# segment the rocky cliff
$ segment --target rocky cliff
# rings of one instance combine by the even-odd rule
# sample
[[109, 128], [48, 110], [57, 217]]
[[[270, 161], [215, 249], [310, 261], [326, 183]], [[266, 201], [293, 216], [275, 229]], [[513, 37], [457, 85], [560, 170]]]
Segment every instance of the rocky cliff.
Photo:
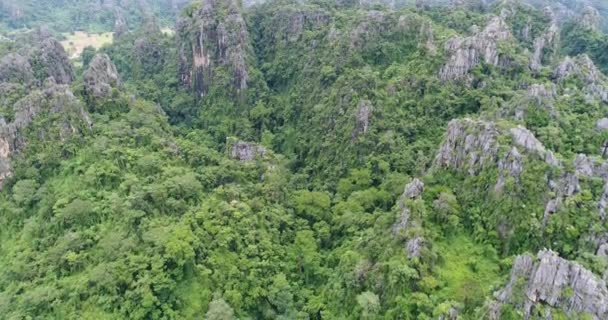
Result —
[[506, 41], [513, 38], [509, 27], [502, 17], [493, 17], [482, 31], [474, 34], [468, 37], [456, 37], [447, 41], [445, 45], [445, 52], [449, 55], [448, 62], [440, 69], [439, 76], [443, 81], [460, 79], [467, 75], [475, 66], [482, 62], [492, 65], [497, 66], [505, 64], [505, 57], [501, 57], [498, 51], [498, 43], [502, 41]]
[[90, 129], [91, 125], [91, 120], [83, 105], [73, 94], [68, 86], [59, 84], [49, 79], [40, 90], [33, 91], [13, 105], [14, 115], [13, 120], [9, 122], [0, 117], [0, 188], [6, 178], [11, 177], [11, 169], [10, 162], [12, 158], [26, 148], [29, 142], [29, 137], [34, 137], [36, 142], [47, 141], [64, 141], [75, 134], [81, 134]]
[[83, 74], [85, 86], [85, 90], [88, 95], [101, 98], [109, 96], [113, 88], [120, 87], [122, 82], [114, 64], [106, 54], [97, 54], [91, 61], [88, 68]]
[[581, 318], [585, 316], [595, 320], [608, 319], [608, 291], [605, 281], [577, 263], [560, 258], [555, 252], [544, 250], [539, 252], [536, 258], [528, 255], [522, 255], [517, 257], [514, 262], [509, 283], [502, 289], [495, 293], [496, 301], [491, 304], [488, 315], [489, 319], [501, 319], [501, 310], [504, 305], [508, 304], [523, 311], [525, 320], [535, 315], [543, 319], [554, 319], [553, 314], [557, 310], [563, 312], [568, 318]]
[[[233, 0], [226, 1], [214, 0], [205, 0], [190, 7], [177, 23], [177, 33], [179, 56], [179, 74], [182, 85], [189, 87], [200, 97], [205, 96], [212, 84], [224, 85], [233, 89], [238, 93], [242, 92], [248, 88], [249, 78], [249, 67], [248, 58], [251, 48], [248, 30], [242, 15], [239, 1]], [[229, 73], [228, 79], [223, 73]]]

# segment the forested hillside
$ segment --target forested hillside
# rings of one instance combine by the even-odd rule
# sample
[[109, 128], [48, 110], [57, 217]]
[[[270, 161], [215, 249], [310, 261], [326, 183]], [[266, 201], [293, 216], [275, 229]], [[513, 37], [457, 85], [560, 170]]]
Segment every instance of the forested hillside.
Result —
[[[608, 319], [608, 36], [602, 30], [606, 17], [604, 2], [466, 1], [232, 0], [158, 1], [103, 1], [97, 17], [86, 0], [67, 7], [56, 1], [16, 2], [0, 0], [0, 15], [5, 28], [28, 28], [0, 36], [0, 319], [486, 319]], [[72, 61], [53, 33], [86, 28], [117, 32], [112, 43], [97, 50], [90, 47]], [[174, 32], [160, 32], [175, 14]], [[117, 11], [129, 22], [116, 29]], [[25, 12], [15, 20], [5, 20], [7, 12]]]

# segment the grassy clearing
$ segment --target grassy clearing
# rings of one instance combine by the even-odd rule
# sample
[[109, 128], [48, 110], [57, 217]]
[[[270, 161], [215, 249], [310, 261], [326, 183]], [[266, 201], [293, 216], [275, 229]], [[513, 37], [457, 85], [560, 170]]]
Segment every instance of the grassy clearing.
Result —
[[65, 33], [64, 35], [66, 39], [61, 42], [71, 59], [78, 58], [83, 51], [87, 46], [91, 46], [97, 49], [101, 48], [104, 45], [113, 43], [113, 33], [109, 32], [97, 34], [92, 34], [80, 31], [77, 31], [73, 33]]
[[438, 270], [439, 281], [443, 284], [440, 295], [465, 304], [465, 308], [472, 308], [480, 306], [484, 298], [490, 295], [497, 285], [499, 285], [501, 280], [499, 266], [499, 260], [495, 252], [490, 246], [474, 243], [467, 237], [462, 235], [441, 242], [437, 244], [443, 258], [443, 262], [440, 266]]

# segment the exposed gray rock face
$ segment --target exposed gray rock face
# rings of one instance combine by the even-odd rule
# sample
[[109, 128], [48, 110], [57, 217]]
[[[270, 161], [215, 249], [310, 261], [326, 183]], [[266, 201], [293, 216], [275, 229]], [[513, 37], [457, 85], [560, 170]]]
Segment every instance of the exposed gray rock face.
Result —
[[288, 45], [286, 44], [300, 40], [305, 30], [310, 29], [316, 29], [330, 24], [331, 20], [331, 15], [327, 12], [320, 9], [308, 7], [282, 7], [273, 18], [272, 29], [268, 31], [275, 36], [273, 40]]
[[524, 169], [523, 164], [523, 158], [522, 156], [516, 147], [513, 147], [506, 156], [498, 161], [499, 175], [497, 182], [495, 186], [495, 191], [500, 193], [503, 189], [505, 184], [505, 180], [507, 176], [514, 177], [517, 181]]
[[598, 159], [596, 160], [584, 154], [579, 154], [572, 163], [575, 169], [575, 173], [580, 177], [595, 177], [604, 179], [608, 179], [608, 164]]
[[435, 39], [435, 35], [432, 21], [425, 19], [418, 15], [410, 14], [400, 16], [397, 23], [398, 31], [407, 34], [418, 34], [417, 40], [419, 48], [424, 48], [427, 54], [433, 55], [437, 53], [437, 45]]
[[440, 71], [438, 76], [444, 81], [453, 80], [461, 78], [468, 74], [469, 71], [483, 60], [487, 63], [496, 66], [503, 64], [498, 52], [498, 43], [512, 38], [510, 30], [505, 21], [500, 17], [494, 17], [482, 32], [469, 37], [461, 38], [460, 37], [449, 39], [445, 45], [445, 50], [450, 57], [448, 61]]
[[545, 13], [550, 17], [551, 21], [550, 26], [544, 34], [535, 39], [533, 47], [533, 51], [530, 57], [530, 61], [529, 66], [531, 70], [537, 72], [541, 70], [543, 59], [544, 53], [546, 48], [550, 48], [554, 51], [558, 50], [559, 44], [559, 28], [557, 19], [553, 11], [549, 8]]
[[[448, 169], [473, 175], [477, 175], [484, 170], [492, 168], [497, 169], [497, 179], [494, 188], [494, 192], [498, 193], [502, 192], [509, 178], [513, 178], [517, 184], [524, 171], [525, 157], [534, 157], [539, 161], [543, 161], [555, 169], [563, 169], [562, 162], [525, 128], [520, 126], [501, 130], [493, 122], [467, 119], [458, 119], [450, 122], [446, 137], [435, 158], [433, 169]], [[598, 158], [592, 158], [585, 155], [579, 155], [573, 161], [573, 172], [567, 171], [556, 176], [552, 176], [555, 172], [549, 168], [547, 172], [547, 195], [552, 195], [545, 204], [544, 221], [545, 225], [552, 214], [560, 210], [565, 200], [581, 191], [580, 179], [598, 178], [608, 182], [608, 162]], [[605, 195], [599, 200], [598, 209], [600, 217], [605, 218], [608, 199], [608, 189]], [[512, 144], [507, 151], [497, 142], [507, 134], [512, 138]], [[408, 213], [407, 208], [404, 212]]]
[[575, 76], [585, 82], [585, 90], [587, 93], [587, 98], [591, 100], [596, 99], [608, 103], [608, 80], [595, 65], [591, 59], [586, 54], [582, 54], [574, 59], [570, 57], [566, 57], [553, 72], [553, 76], [556, 80], [561, 81], [570, 76]]
[[11, 176], [10, 160], [13, 155], [23, 150], [27, 145], [27, 140], [24, 131], [29, 128], [37, 117], [42, 114], [47, 114], [42, 128], [38, 128], [37, 136], [41, 140], [45, 139], [62, 141], [75, 134], [81, 133], [91, 127], [90, 117], [81, 104], [72, 93], [69, 87], [65, 85], [58, 85], [48, 80], [44, 89], [34, 91], [14, 104], [15, 115], [13, 122], [7, 123], [0, 118], [0, 189], [5, 179]]
[[418, 220], [411, 216], [412, 214], [407, 202], [415, 199], [419, 199], [424, 191], [424, 183], [418, 179], [414, 179], [405, 186], [403, 194], [398, 204], [399, 214], [397, 221], [392, 228], [393, 235], [405, 241], [405, 249], [406, 253], [409, 258], [419, 258], [426, 242], [419, 229], [420, 223]]
[[394, 26], [392, 21], [389, 19], [389, 15], [384, 12], [372, 10], [367, 12], [367, 16], [351, 31], [348, 36], [350, 41], [350, 45], [352, 49], [361, 49], [370, 41], [378, 38], [389, 31]]
[[55, 80], [57, 84], [71, 84], [74, 79], [74, 73], [73, 68], [68, 56], [60, 43], [52, 38], [46, 38], [36, 47], [29, 53], [29, 60], [33, 69], [38, 71], [42, 76], [41, 81], [51, 76]]
[[84, 77], [85, 90], [89, 95], [100, 98], [111, 96], [112, 88], [121, 86], [122, 84], [120, 77], [114, 64], [106, 54], [97, 54], [91, 61], [88, 68], [83, 75]]
[[531, 132], [525, 128], [518, 126], [519, 127], [509, 129], [514, 142], [514, 143], [524, 148], [528, 151], [544, 156], [545, 152], [546, 152], [545, 148], [541, 142], [537, 140]]
[[242, 141], [238, 141], [232, 145], [231, 151], [230, 155], [232, 159], [240, 161], [252, 161], [258, 159], [266, 154], [266, 149], [263, 147], [256, 144]]
[[27, 85], [34, 81], [34, 74], [31, 66], [28, 60], [24, 57], [17, 53], [11, 53], [1, 58], [0, 61], [0, 83], [5, 82], [21, 83]]
[[586, 6], [580, 19], [579, 18], [579, 23], [584, 29], [592, 31], [598, 31], [600, 28], [600, 21], [601, 19], [598, 10], [591, 6]]
[[135, 40], [132, 53], [133, 61], [133, 69], [137, 76], [144, 77], [162, 72], [162, 68], [166, 60], [167, 55], [162, 44], [157, 37], [144, 37], [139, 39]]
[[373, 110], [373, 106], [369, 100], [362, 100], [359, 104], [357, 111], [356, 118], [356, 127], [353, 133], [353, 138], [362, 134], [364, 135], [368, 132], [370, 125], [370, 120]]
[[604, 131], [608, 130], [608, 118], [602, 118], [596, 122], [596, 130], [599, 131]]
[[249, 78], [248, 61], [248, 55], [251, 50], [248, 31], [237, 0], [203, 0], [200, 9], [192, 11], [190, 16], [182, 16], [177, 25], [180, 82], [185, 86], [190, 87], [201, 97], [206, 95], [210, 85], [216, 80], [215, 73], [215, 68], [226, 68], [232, 75], [232, 81], [228, 84], [239, 93], [248, 88]]
[[412, 199], [420, 197], [424, 190], [424, 183], [416, 177], [413, 181], [406, 185], [406, 186], [403, 193], [403, 198], [406, 199]]
[[120, 10], [116, 9], [114, 13], [114, 17], [115, 19], [113, 31], [114, 31], [114, 39], [118, 39], [128, 32], [128, 28], [126, 18], [125, 20], [124, 16]]
[[416, 178], [409, 183], [405, 186], [403, 194], [399, 203], [399, 207], [400, 213], [397, 223], [393, 227], [393, 233], [398, 234], [403, 233], [418, 224], [416, 222], [412, 225], [410, 220], [411, 212], [407, 205], [407, 201], [410, 200], [415, 199], [420, 197], [424, 190], [424, 186], [423, 182]]
[[551, 84], [550, 85], [538, 84], [532, 84], [528, 89], [528, 96], [531, 97], [538, 99], [538, 103], [540, 104], [544, 99], [551, 99], [556, 97], [557, 96], [556, 89], [555, 85]]
[[466, 118], [468, 119], [463, 119], [453, 120], [449, 123], [447, 135], [444, 143], [441, 147], [435, 159], [435, 165], [439, 167], [452, 169], [467, 172], [471, 175], [475, 175], [488, 165], [495, 166], [497, 162], [498, 145], [497, 140], [499, 132], [494, 123]]
[[[590, 271], [576, 263], [561, 258], [554, 252], [545, 250], [539, 252], [536, 260], [527, 255], [517, 257], [513, 266], [509, 283], [501, 290], [495, 293], [496, 303], [495, 308], [505, 304], [511, 304], [523, 311], [526, 319], [535, 309], [543, 310], [546, 306], [559, 309], [571, 317], [576, 317], [586, 314], [597, 320], [608, 318], [608, 290], [604, 281]], [[520, 283], [524, 283], [523, 292], [518, 289]], [[500, 319], [492, 316], [489, 319]]]
[[425, 242], [424, 238], [420, 236], [417, 236], [407, 241], [406, 246], [406, 250], [408, 257], [413, 258], [418, 258], [421, 256], [421, 252], [424, 246]]

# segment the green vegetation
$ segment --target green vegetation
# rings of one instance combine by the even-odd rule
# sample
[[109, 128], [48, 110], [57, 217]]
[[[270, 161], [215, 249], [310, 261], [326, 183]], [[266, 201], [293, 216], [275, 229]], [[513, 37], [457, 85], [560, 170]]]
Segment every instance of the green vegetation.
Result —
[[[608, 227], [597, 211], [604, 184], [599, 177], [580, 178], [580, 191], [565, 200], [562, 208], [545, 220], [545, 203], [557, 195], [546, 186], [572, 169], [572, 160], [581, 152], [602, 160], [602, 146], [608, 138], [596, 129], [596, 121], [607, 116], [607, 101], [589, 97], [585, 82], [573, 75], [558, 81], [552, 72], [565, 54], [587, 53], [601, 70], [608, 71], [607, 38], [602, 33], [581, 34], [574, 23], [563, 28], [560, 52], [545, 52], [542, 69], [535, 73], [528, 68], [533, 41], [520, 35], [530, 20], [532, 37], [541, 36], [550, 22], [539, 12], [524, 6], [506, 20], [514, 37], [499, 44], [498, 51], [508, 64], [481, 63], [472, 68], [469, 79], [442, 82], [437, 75], [450, 57], [442, 48], [452, 36], [471, 36], [470, 25], [484, 26], [504, 8], [496, 4], [487, 12], [447, 8], [389, 10], [381, 5], [368, 9], [322, 1], [275, 0], [243, 11], [250, 47], [244, 48], [249, 87], [241, 91], [233, 89], [235, 66], [225, 62], [231, 52], [216, 56], [204, 74], [214, 74], [202, 98], [180, 83], [180, 33], [136, 30], [98, 48], [83, 47], [77, 78], [70, 87], [91, 115], [92, 127], [71, 138], [45, 139], [41, 133], [56, 119], [39, 118], [23, 134], [28, 145], [12, 159], [13, 172], [0, 193], [0, 317], [18, 319], [438, 319], [457, 309], [461, 319], [481, 319], [493, 292], [506, 283], [514, 255], [550, 248], [600, 274], [607, 264], [595, 256], [596, 248], [590, 239]], [[436, 165], [435, 160], [450, 121], [467, 117], [491, 120], [502, 133], [521, 124], [564, 164], [552, 167], [539, 155], [522, 151], [522, 174], [506, 177], [500, 193], [494, 188], [501, 173], [496, 164], [474, 173]], [[87, 95], [82, 75], [97, 52], [109, 54], [125, 84], [103, 99]], [[103, 16], [95, 23], [82, 14], [89, 2], [79, 2], [72, 12], [34, 8], [39, 16], [57, 21], [56, 30], [74, 30], [75, 25], [104, 31], [114, 18]], [[9, 122], [14, 118], [14, 106], [26, 93], [24, 86], [0, 94], [0, 115]], [[250, 141], [265, 152], [251, 161], [241, 161], [232, 154], [239, 141]], [[526, 92], [531, 84], [555, 85], [556, 94], [539, 103]], [[423, 195], [403, 199], [404, 186], [415, 178], [425, 182]], [[500, 155], [517, 145], [509, 134], [497, 134]], [[407, 241], [416, 235], [424, 240], [418, 255], [408, 254]], [[410, 229], [395, 232], [404, 207], [410, 209]], [[507, 305], [502, 311], [505, 319], [519, 319], [522, 315]], [[197, 26], [187, 30], [188, 41], [196, 41]], [[18, 50], [0, 42], [0, 55]], [[227, 4], [218, 20], [234, 14]], [[200, 3], [186, 9], [185, 15], [192, 17]], [[226, 24], [228, 35], [237, 31], [235, 24]], [[525, 117], [516, 116], [518, 108], [525, 108]]]

